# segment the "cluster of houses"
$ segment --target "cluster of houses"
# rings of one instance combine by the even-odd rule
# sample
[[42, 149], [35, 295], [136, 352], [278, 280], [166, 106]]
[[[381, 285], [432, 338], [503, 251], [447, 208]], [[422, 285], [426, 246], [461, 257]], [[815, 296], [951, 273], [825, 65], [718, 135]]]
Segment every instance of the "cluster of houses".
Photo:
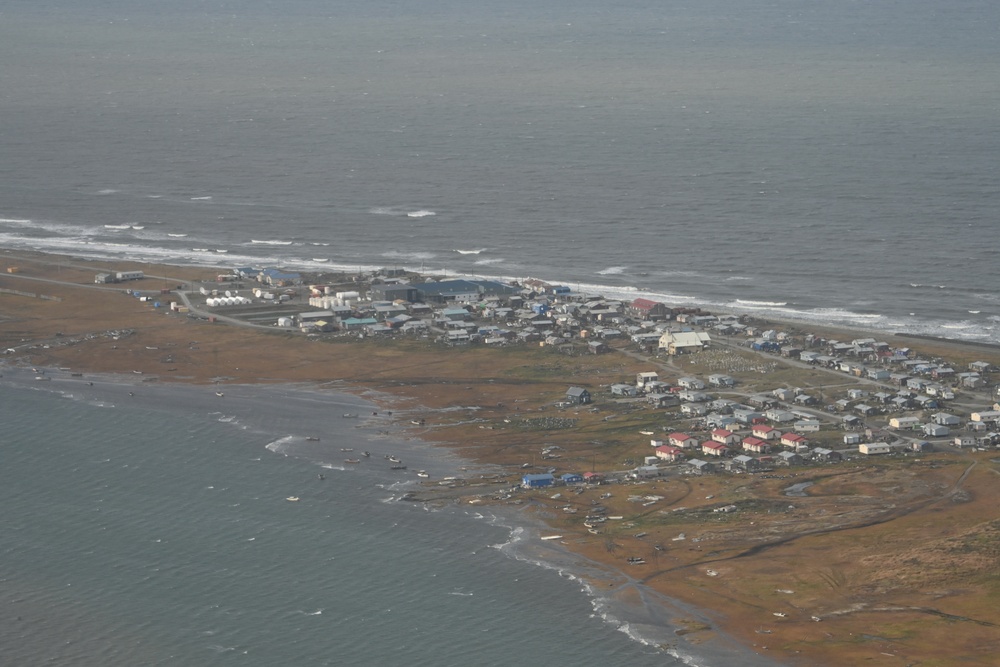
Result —
[[[612, 340], [627, 340], [676, 355], [701, 350], [711, 344], [709, 333], [690, 329], [707, 316], [699, 310], [668, 308], [665, 304], [642, 298], [624, 302], [574, 292], [568, 287], [528, 279], [520, 283], [462, 279], [430, 281], [399, 270], [382, 269], [375, 275], [353, 280], [360, 291], [339, 292], [332, 285], [309, 285], [309, 305], [317, 310], [281, 317], [276, 323], [283, 327], [296, 327], [308, 333], [339, 331], [375, 336], [433, 331], [449, 344], [478, 343], [497, 345], [521, 342], [564, 345], [575, 339], [586, 338], [588, 351], [602, 354]], [[243, 268], [219, 276], [220, 280], [253, 280], [271, 288], [303, 285], [302, 275], [273, 269]], [[261, 299], [275, 294], [270, 292], [260, 294]]]
[[[652, 440], [653, 453], [635, 473], [639, 477], [655, 476], [661, 472], [658, 464], [684, 463], [694, 471], [707, 472], [723, 469], [735, 471], [754, 471], [770, 469], [777, 465], [796, 465], [811, 461], [839, 460], [845, 451], [865, 455], [884, 454], [899, 450], [924, 451], [930, 444], [912, 437], [945, 438], [962, 426], [977, 435], [958, 435], [951, 444], [960, 447], [999, 445], [1000, 403], [995, 404], [992, 410], [971, 413], [970, 422], [948, 412], [936, 412], [926, 420], [914, 414], [894, 416], [887, 422], [888, 434], [882, 440], [892, 440], [895, 432], [904, 437], [893, 443], [878, 440], [876, 430], [866, 428], [864, 435], [850, 430], [861, 425], [857, 414], [841, 416], [843, 447], [840, 451], [812, 446], [807, 434], [819, 431], [822, 425], [815, 408], [809, 411], [801, 408], [818, 405], [817, 399], [798, 389], [780, 388], [747, 396], [740, 402], [716, 397], [704, 390], [710, 388], [732, 388], [737, 380], [726, 374], [711, 374], [705, 381], [695, 377], [681, 377], [672, 382], [663, 381], [655, 370], [637, 373], [635, 383], [617, 383], [610, 386], [611, 397], [648, 401], [652, 407], [680, 406], [681, 414], [699, 418], [691, 423], [703, 434], [671, 433], [663, 440]], [[847, 390], [847, 398], [825, 407], [834, 412], [853, 406], [861, 416], [873, 414], [856, 401], [886, 401], [899, 410], [934, 406], [938, 403], [922, 403], [907, 392], [893, 394], [852, 387]], [[592, 397], [586, 388], [570, 387], [563, 398], [566, 405], [591, 403]], [[985, 373], [989, 366], [975, 361], [972, 366]]]
[[[830, 405], [823, 398], [797, 389], [780, 388], [742, 398], [740, 403], [712, 396], [710, 389], [726, 390], [737, 383], [733, 377], [719, 373], [706, 378], [680, 377], [673, 383], [662, 382], [655, 372], [640, 373], [635, 382], [611, 385], [612, 397], [643, 399], [656, 408], [678, 407], [681, 414], [698, 420], [713, 436], [696, 447], [709, 460], [728, 459], [749, 469], [755, 465], [740, 457], [771, 456], [772, 444], [789, 448], [772, 461], [792, 463], [808, 451], [806, 434], [821, 430], [815, 410], [839, 414], [844, 430], [861, 429], [866, 418], [893, 413], [889, 428], [935, 438], [951, 437], [964, 420], [942, 410], [944, 402], [954, 399], [956, 389], [978, 390], [986, 386], [989, 363], [975, 362], [962, 372], [948, 365], [914, 357], [913, 352], [869, 337], [843, 342], [813, 336], [794, 337], [782, 331], [754, 326], [734, 315], [714, 315], [695, 309], [676, 309], [651, 299], [611, 300], [572, 291], [569, 287], [527, 278], [519, 283], [462, 279], [435, 281], [397, 269], [384, 269], [373, 275], [353, 277], [351, 290], [341, 291], [330, 285], [309, 285], [309, 304], [315, 309], [278, 318], [277, 325], [310, 333], [337, 331], [369, 336], [432, 332], [449, 344], [479, 343], [493, 346], [529, 341], [558, 347], [583, 338], [590, 353], [605, 352], [613, 340], [627, 340], [647, 350], [676, 355], [696, 352], [711, 346], [712, 336], [745, 337], [747, 347], [875, 382], [871, 389], [856, 387]], [[269, 288], [304, 284], [300, 274], [246, 267], [221, 277], [254, 280]], [[976, 413], [964, 428], [974, 432], [977, 445], [991, 442], [998, 419], [986, 412]], [[587, 388], [571, 387], [564, 399], [566, 405], [588, 404], [592, 398]], [[928, 420], [904, 413], [937, 410]], [[845, 434], [845, 444], [854, 445], [855, 434]], [[968, 447], [969, 436], [954, 439]], [[719, 432], [730, 432], [731, 438], [718, 439]], [[733, 435], [733, 430], [748, 431], [744, 437]], [[685, 451], [674, 443], [659, 445]]]

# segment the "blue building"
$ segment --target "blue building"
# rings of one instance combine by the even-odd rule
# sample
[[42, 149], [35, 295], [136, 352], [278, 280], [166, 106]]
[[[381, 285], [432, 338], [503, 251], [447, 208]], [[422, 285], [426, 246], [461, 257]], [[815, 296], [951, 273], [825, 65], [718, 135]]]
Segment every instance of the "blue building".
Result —
[[522, 477], [522, 487], [527, 489], [542, 488], [552, 486], [555, 480], [554, 475], [546, 473], [544, 474], [527, 474]]

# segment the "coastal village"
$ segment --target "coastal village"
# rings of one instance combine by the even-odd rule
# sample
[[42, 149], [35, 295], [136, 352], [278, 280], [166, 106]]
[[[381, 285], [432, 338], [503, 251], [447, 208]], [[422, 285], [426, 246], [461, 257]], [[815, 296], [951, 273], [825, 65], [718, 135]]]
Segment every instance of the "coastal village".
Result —
[[[407, 468], [406, 451], [397, 450], [386, 470], [417, 483], [403, 500], [511, 507], [538, 516], [540, 541], [622, 569], [623, 576], [694, 604], [725, 611], [725, 627], [759, 650], [775, 651], [791, 664], [845, 664], [845, 656], [880, 664], [960, 645], [966, 656], [987, 655], [998, 639], [992, 574], [1000, 562], [1000, 528], [995, 517], [997, 448], [1000, 444], [997, 348], [898, 334], [878, 336], [680, 307], [646, 298], [612, 299], [533, 279], [514, 281], [437, 278], [399, 270], [304, 275], [273, 268], [178, 271], [184, 278], [166, 278], [130, 265], [127, 271], [62, 269], [66, 290], [51, 285], [53, 270], [25, 260], [0, 280], [0, 298], [35, 304], [31, 323], [11, 319], [3, 335], [7, 363], [49, 365], [81, 370], [99, 349], [104, 369], [129, 374], [134, 382], [196, 381], [213, 383], [222, 402], [226, 381], [279, 380], [301, 358], [324, 366], [304, 377], [326, 377], [379, 392], [393, 411], [373, 418], [413, 438], [453, 447], [476, 466], [442, 477]], [[96, 291], [102, 300], [99, 322], [84, 309], [47, 324], [75, 293]], [[673, 618], [688, 641], [710, 640], [712, 626], [694, 618]], [[224, 377], [247, 353], [259, 356], [249, 376]], [[889, 620], [900, 630], [862, 636], [863, 629]], [[223, 344], [197, 341], [235, 341], [244, 347], [219, 353]], [[382, 465], [375, 455], [352, 467]], [[161, 337], [159, 322], [175, 328]]]
[[[960, 367], [942, 359], [924, 358], [911, 347], [894, 346], [873, 337], [833, 340], [793, 327], [777, 327], [746, 316], [710, 314], [699, 309], [677, 308], [641, 296], [630, 301], [613, 300], [533, 279], [516, 282], [462, 279], [435, 280], [400, 270], [386, 269], [370, 274], [342, 275], [324, 283], [309, 281], [299, 273], [244, 267], [218, 276], [216, 285], [202, 285], [170, 307], [256, 324], [296, 330], [308, 336], [430, 337], [444, 345], [533, 345], [570, 355], [623, 351], [668, 364], [663, 370], [648, 370], [599, 387], [570, 386], [552, 403], [561, 410], [651, 410], [662, 414], [664, 425], [647, 433], [649, 449], [634, 457], [638, 466], [616, 472], [617, 479], [653, 478], [677, 468], [696, 475], [716, 472], [751, 473], [851, 458], [915, 452], [988, 448], [1000, 446], [1000, 390], [994, 380], [997, 368], [977, 358]], [[825, 379], [819, 390], [766, 381], [778, 364], [804, 371], [817, 369], [842, 380]], [[595, 471], [566, 471], [557, 477], [554, 470], [524, 474], [524, 488], [591, 482], [604, 476]], [[688, 373], [685, 364], [696, 365], [700, 354], [720, 372]], [[541, 449], [540, 456], [557, 468], [558, 455]]]

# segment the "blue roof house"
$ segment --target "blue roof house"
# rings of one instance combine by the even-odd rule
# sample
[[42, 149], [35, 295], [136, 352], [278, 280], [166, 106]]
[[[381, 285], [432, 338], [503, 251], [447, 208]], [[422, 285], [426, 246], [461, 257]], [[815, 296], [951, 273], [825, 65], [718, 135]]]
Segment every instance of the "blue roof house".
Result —
[[529, 489], [542, 488], [552, 486], [555, 480], [554, 475], [545, 473], [543, 474], [527, 474], [522, 477], [522, 487]]

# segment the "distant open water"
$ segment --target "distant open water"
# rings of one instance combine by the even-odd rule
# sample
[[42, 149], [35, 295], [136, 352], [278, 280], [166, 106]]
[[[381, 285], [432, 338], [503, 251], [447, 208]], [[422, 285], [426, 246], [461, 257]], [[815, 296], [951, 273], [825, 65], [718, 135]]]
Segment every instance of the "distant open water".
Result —
[[666, 303], [1000, 343], [1000, 297], [993, 239], [997, 232], [1000, 81], [997, 3], [924, 1], [867, 3], [705, 2], [464, 3], [461, 11], [442, 1], [406, 7], [389, 4], [291, 0], [280, 5], [251, 0], [232, 10], [192, 1], [145, 9], [113, 0], [52, 2], [5, 11], [0, 37], [5, 80], [0, 138], [0, 246], [72, 253], [106, 260], [135, 259], [220, 266], [277, 264], [292, 269], [399, 267], [452, 274], [545, 279], [628, 299], [642, 289]]

